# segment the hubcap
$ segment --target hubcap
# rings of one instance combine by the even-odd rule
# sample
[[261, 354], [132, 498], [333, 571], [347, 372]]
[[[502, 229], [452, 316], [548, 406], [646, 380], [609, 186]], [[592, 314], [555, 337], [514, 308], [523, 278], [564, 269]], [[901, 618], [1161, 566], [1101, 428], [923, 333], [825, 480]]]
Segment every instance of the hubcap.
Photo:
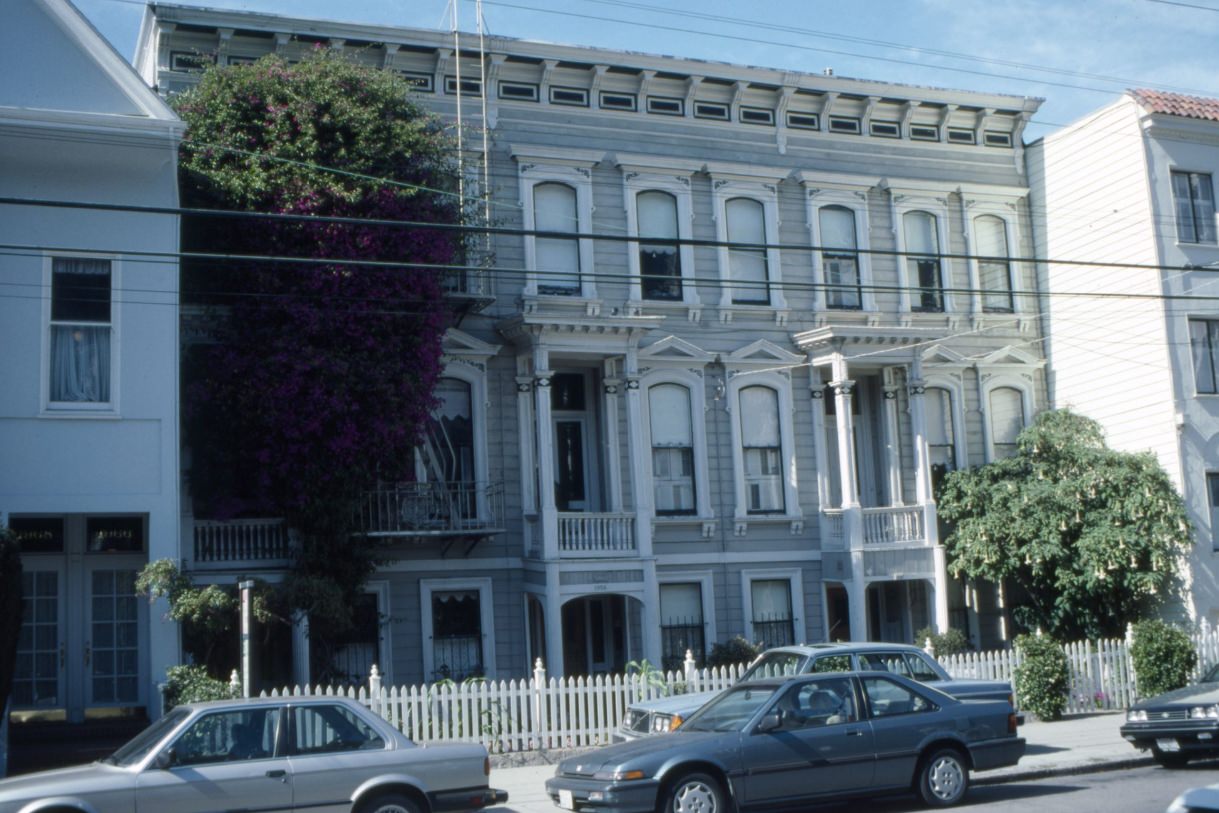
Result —
[[957, 760], [949, 757], [940, 757], [932, 764], [928, 777], [928, 783], [931, 791], [938, 799], [946, 801], [953, 800], [962, 792], [964, 779], [962, 767]]
[[674, 796], [673, 813], [717, 813], [716, 799], [714, 791], [707, 785], [701, 782], [689, 782], [681, 785]]

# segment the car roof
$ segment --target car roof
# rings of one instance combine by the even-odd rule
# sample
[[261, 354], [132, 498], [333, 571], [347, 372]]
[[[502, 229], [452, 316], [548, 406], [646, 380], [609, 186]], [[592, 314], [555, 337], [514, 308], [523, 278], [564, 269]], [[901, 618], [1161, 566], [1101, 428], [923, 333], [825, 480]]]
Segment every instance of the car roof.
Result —
[[806, 657], [824, 653], [839, 654], [849, 654], [879, 650], [910, 652], [924, 652], [920, 647], [909, 644], [878, 642], [822, 642], [824, 643], [790, 645], [772, 648], [765, 651], [763, 655], [775, 652], [786, 652]]
[[351, 706], [362, 706], [358, 702], [346, 697], [335, 695], [282, 695], [231, 699], [180, 704], [181, 707], [196, 710], [208, 710], [222, 708], [243, 708], [319, 702], [336, 703]]

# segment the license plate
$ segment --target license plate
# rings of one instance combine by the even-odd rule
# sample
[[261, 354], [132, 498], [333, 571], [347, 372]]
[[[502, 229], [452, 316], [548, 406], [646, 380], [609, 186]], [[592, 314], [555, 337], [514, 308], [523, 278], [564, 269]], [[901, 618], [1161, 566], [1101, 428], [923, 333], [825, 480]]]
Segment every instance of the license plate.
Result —
[[566, 809], [571, 810], [575, 810], [574, 803], [573, 794], [571, 790], [559, 789], [559, 806]]
[[1180, 745], [1178, 741], [1174, 739], [1162, 738], [1156, 740], [1156, 745], [1159, 750], [1163, 752], [1176, 752], [1180, 750]]

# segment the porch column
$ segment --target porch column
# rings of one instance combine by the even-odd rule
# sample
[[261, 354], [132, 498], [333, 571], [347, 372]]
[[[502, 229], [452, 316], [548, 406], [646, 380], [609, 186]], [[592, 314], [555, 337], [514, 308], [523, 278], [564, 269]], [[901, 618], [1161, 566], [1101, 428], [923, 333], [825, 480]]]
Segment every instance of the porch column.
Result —
[[898, 386], [896, 380], [896, 369], [887, 367], [883, 373], [883, 401], [882, 414], [888, 483], [889, 505], [894, 506], [904, 505], [904, 499], [901, 466], [901, 459], [898, 426]]
[[862, 551], [853, 551], [851, 555], [852, 563], [852, 571], [851, 580], [844, 584], [848, 599], [848, 619], [850, 626], [850, 641], [867, 641], [869, 637], [867, 613], [867, 585], [863, 578], [863, 558]]
[[645, 446], [645, 435], [642, 422], [641, 394], [637, 358], [637, 349], [633, 344], [628, 348], [625, 358], [625, 374], [627, 422], [632, 495], [634, 506], [636, 543], [639, 557], [652, 557], [651, 521], [654, 513], [652, 492], [648, 486], [649, 478], [641, 474], [651, 468], [650, 452]]
[[847, 587], [852, 641], [867, 640], [866, 570], [862, 519], [856, 476], [853, 435], [852, 393], [855, 382], [847, 378], [847, 364], [841, 353], [835, 353], [832, 359], [832, 371], [833, 379], [830, 383], [835, 393], [835, 402], [844, 534], [851, 561], [851, 578]]
[[605, 417], [603, 435], [603, 456], [607, 481], [606, 493], [609, 511], [617, 513], [624, 511], [620, 458], [619, 415], [619, 392], [624, 382], [615, 377], [611, 362], [607, 362], [603, 369], [602, 389], [603, 393], [603, 413]]
[[911, 364], [911, 376], [908, 382], [911, 420], [915, 457], [916, 500], [923, 508], [923, 534], [932, 551], [934, 572], [934, 622], [938, 633], [946, 632], [949, 626], [946, 561], [944, 549], [938, 542], [938, 530], [936, 510], [932, 492], [930, 457], [927, 442], [925, 410], [925, 385], [921, 373], [921, 357], [916, 353]]
[[521, 489], [522, 510], [527, 513], [538, 510], [536, 471], [534, 465], [534, 441], [536, 434], [533, 430], [533, 410], [532, 406], [533, 380], [526, 369], [520, 369], [516, 379], [517, 393], [518, 447], [520, 455]]
[[644, 561], [644, 593], [642, 605], [643, 657], [651, 664], [660, 665], [662, 661], [661, 620], [659, 598], [659, 585], [654, 560]]
[[555, 501], [554, 438], [551, 414], [551, 372], [549, 368], [548, 353], [545, 348], [535, 349], [533, 385], [535, 409], [535, 430], [537, 441], [538, 506], [541, 519], [544, 559], [555, 560], [559, 557], [557, 511]]
[[565, 660], [563, 648], [563, 628], [562, 597], [559, 592], [560, 588], [560, 575], [557, 565], [547, 565], [547, 590], [544, 603], [545, 611], [546, 665], [548, 677], [562, 678], [565, 674]]
[[[308, 615], [302, 611], [293, 614], [292, 623], [292, 681], [294, 686], [308, 686], [311, 682], [310, 666], [309, 625]], [[388, 664], [376, 664], [383, 671], [387, 669]]]

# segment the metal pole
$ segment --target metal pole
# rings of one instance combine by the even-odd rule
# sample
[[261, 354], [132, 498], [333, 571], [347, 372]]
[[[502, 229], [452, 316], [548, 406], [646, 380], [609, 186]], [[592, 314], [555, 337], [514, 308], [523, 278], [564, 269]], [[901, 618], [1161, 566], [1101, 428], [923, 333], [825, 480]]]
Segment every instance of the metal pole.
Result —
[[252, 590], [254, 586], [254, 580], [245, 580], [238, 583], [238, 587], [240, 591], [241, 623], [240, 635], [241, 647], [242, 695], [246, 698], [250, 697], [251, 691], [251, 637], [252, 615]]

